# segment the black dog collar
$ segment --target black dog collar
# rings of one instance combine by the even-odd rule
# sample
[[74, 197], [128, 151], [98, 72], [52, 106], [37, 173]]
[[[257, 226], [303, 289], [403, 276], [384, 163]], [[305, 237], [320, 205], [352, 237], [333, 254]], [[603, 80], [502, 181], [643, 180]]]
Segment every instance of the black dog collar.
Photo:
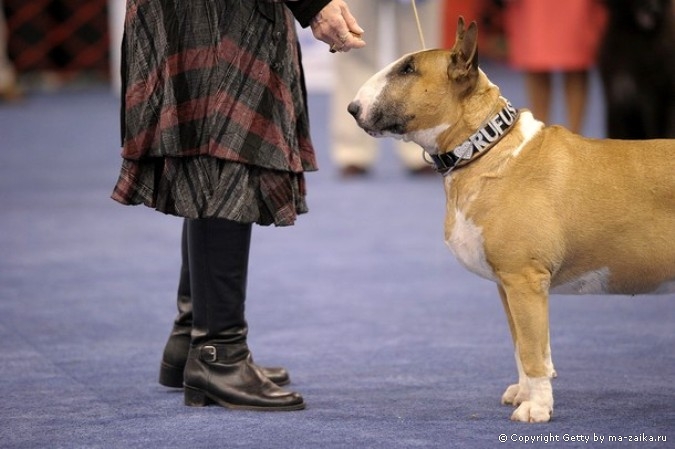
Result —
[[451, 151], [442, 154], [430, 155], [435, 165], [438, 172], [446, 174], [455, 168], [462, 165], [483, 154], [493, 146], [507, 133], [518, 118], [519, 112], [507, 101], [505, 107], [497, 114], [491, 118], [476, 132], [460, 145], [456, 147]]

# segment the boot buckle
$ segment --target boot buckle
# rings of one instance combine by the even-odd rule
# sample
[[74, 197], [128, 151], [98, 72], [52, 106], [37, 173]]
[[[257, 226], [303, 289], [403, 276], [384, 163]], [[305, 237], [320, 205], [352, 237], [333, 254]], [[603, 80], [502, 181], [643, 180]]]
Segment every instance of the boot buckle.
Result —
[[216, 362], [217, 358], [217, 351], [215, 346], [203, 346], [200, 351], [200, 358], [204, 361], [208, 363], [212, 363]]

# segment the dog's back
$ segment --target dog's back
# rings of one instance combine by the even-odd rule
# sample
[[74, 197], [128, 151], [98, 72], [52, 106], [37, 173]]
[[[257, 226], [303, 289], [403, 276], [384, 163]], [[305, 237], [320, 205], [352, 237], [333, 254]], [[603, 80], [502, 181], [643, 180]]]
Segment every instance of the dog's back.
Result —
[[607, 135], [611, 138], [636, 139], [661, 138], [675, 138], [675, 6], [671, 0], [606, 0], [609, 13], [609, 22], [599, 53], [598, 64], [605, 92], [607, 111]]
[[[550, 173], [541, 183], [553, 200], [552, 214], [559, 222], [561, 249], [565, 262], [560, 265], [552, 280], [552, 291], [556, 293], [573, 294], [583, 292], [588, 286], [580, 286], [579, 279], [586, 283], [583, 273], [593, 272], [593, 267], [608, 267], [612, 273], [612, 280], [608, 282], [604, 291], [600, 290], [593, 293], [675, 293], [675, 180], [672, 175], [675, 171], [675, 140], [661, 139], [643, 141], [590, 139], [576, 135], [561, 127], [548, 127], [543, 131], [542, 146], [534, 149], [535, 153], [553, 153], [550, 158], [532, 157]], [[660, 247], [658, 251], [645, 250], [651, 245]], [[581, 190], [579, 179], [588, 180]], [[544, 212], [533, 210], [530, 215]]]

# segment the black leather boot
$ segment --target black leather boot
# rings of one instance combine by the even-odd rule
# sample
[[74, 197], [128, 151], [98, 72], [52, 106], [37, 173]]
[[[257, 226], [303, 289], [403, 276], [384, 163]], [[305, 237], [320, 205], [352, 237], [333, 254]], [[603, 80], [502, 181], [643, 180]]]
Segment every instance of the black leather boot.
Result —
[[184, 373], [185, 404], [191, 406], [202, 406], [214, 403], [231, 408], [275, 411], [304, 409], [305, 405], [301, 396], [297, 393], [285, 391], [264, 376], [261, 369], [254, 364], [246, 342], [247, 328], [245, 317], [245, 302], [249, 248], [252, 225], [214, 218], [187, 220], [188, 253], [193, 312], [193, 320], [190, 349]]
[[[181, 241], [181, 266], [177, 297], [177, 303], [178, 313], [174, 321], [173, 327], [164, 349], [159, 374], [159, 383], [164, 386], [175, 388], [183, 388], [183, 374], [189, 352], [192, 324], [192, 306], [188, 257], [187, 238], [187, 220], [184, 220]], [[290, 375], [284, 367], [260, 367], [261, 372], [273, 382], [280, 386], [290, 384]]]
[[[251, 354], [245, 342], [245, 330], [230, 329], [234, 341], [218, 340], [214, 342], [191, 346], [186, 367], [184, 391], [186, 406], [202, 406], [217, 404], [227, 408], [268, 411], [288, 411], [305, 409], [305, 405], [302, 397], [297, 393], [284, 390], [269, 380], [253, 362]], [[236, 337], [238, 330], [243, 337]], [[239, 344], [236, 340], [243, 340]]]

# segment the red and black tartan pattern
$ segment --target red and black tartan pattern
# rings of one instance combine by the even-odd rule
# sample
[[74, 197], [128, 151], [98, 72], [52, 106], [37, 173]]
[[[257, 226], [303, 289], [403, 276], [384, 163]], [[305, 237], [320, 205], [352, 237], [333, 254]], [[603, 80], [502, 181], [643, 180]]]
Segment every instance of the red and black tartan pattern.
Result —
[[107, 76], [109, 69], [109, 31], [107, 5], [107, 0], [3, 0], [6, 14], [9, 34], [9, 54], [19, 72], [50, 70], [69, 72], [89, 71], [98, 72]]
[[[303, 172], [316, 169], [316, 162], [310, 138], [305, 89], [293, 17], [283, 3], [267, 0], [236, 1], [128, 0], [123, 49], [123, 168], [112, 198], [124, 204], [145, 204], [163, 212], [191, 218], [215, 216], [239, 221], [272, 222], [279, 225], [291, 224], [296, 214], [306, 211]], [[247, 168], [251, 172], [243, 176], [231, 163]], [[247, 178], [245, 183], [235, 181], [234, 174]], [[204, 156], [221, 162], [215, 164]]]
[[176, 0], [129, 0], [123, 48], [124, 122], [124, 158], [136, 160], [145, 157], [206, 155], [272, 169], [297, 172], [315, 168], [314, 155], [309, 136], [309, 127], [298, 47], [293, 18], [283, 4], [260, 0], [243, 2], [231, 0], [227, 1], [195, 0], [188, 2]]

